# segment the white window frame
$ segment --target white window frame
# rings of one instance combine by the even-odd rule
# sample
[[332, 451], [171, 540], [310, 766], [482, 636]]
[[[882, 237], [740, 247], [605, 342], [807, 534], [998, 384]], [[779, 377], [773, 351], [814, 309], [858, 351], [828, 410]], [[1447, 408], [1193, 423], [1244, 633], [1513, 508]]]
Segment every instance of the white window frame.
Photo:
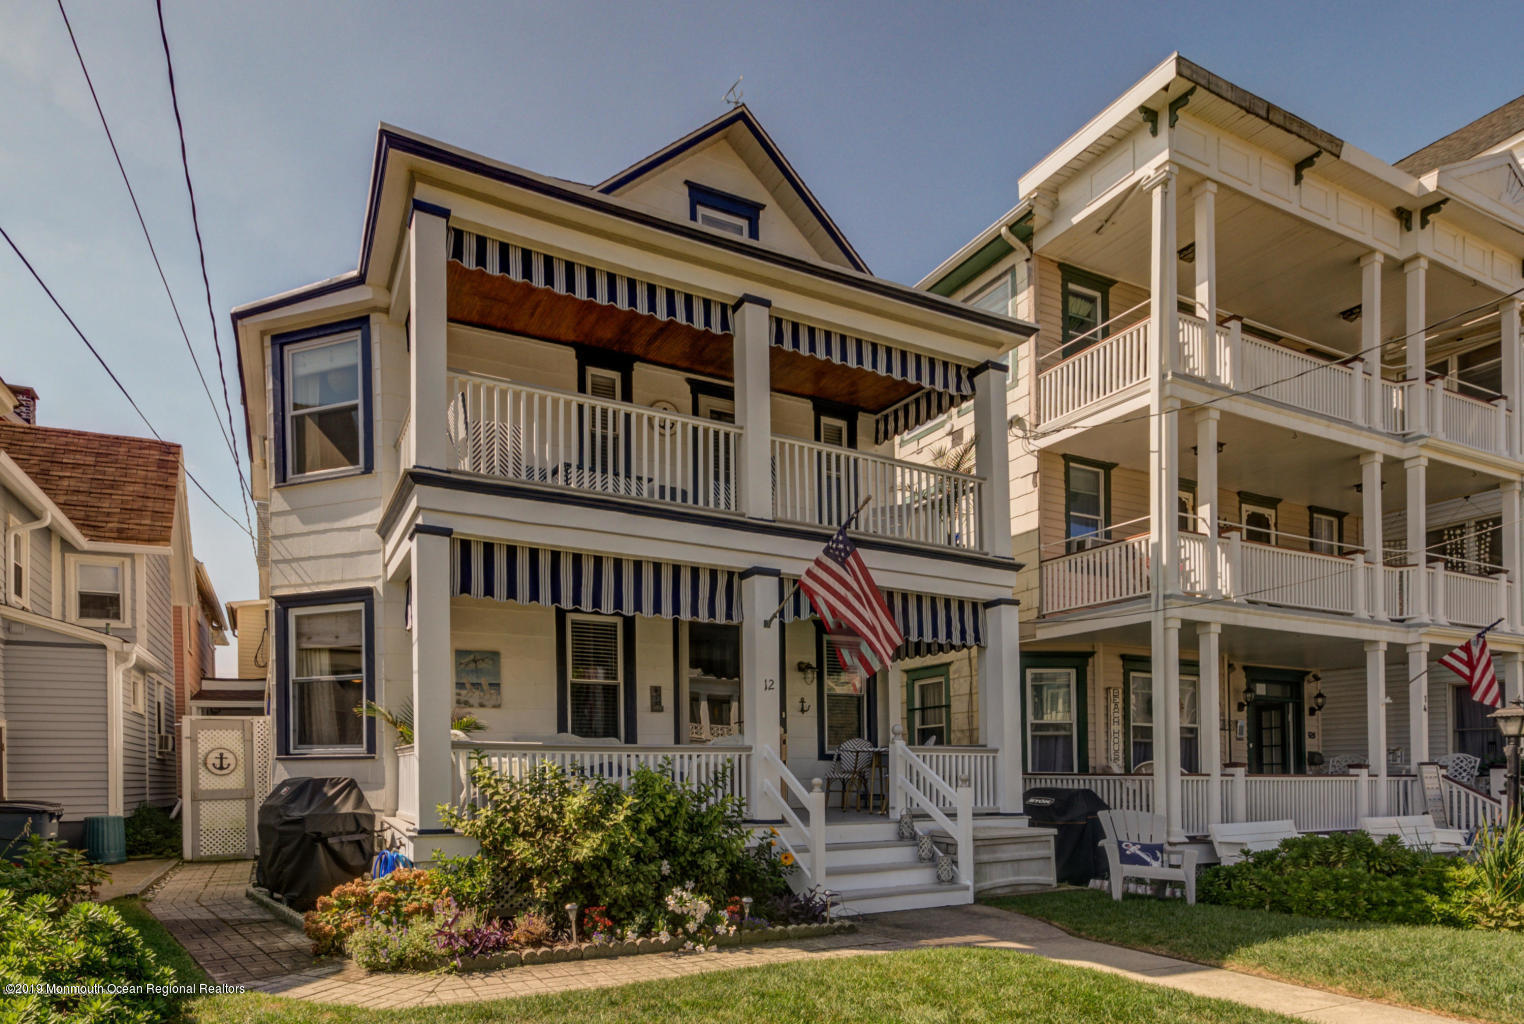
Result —
[[[128, 627], [132, 621], [132, 587], [129, 582], [130, 560], [125, 556], [67, 555], [65, 561], [66, 582], [67, 620], [83, 625], [99, 627], [111, 626]], [[79, 615], [78, 569], [84, 565], [104, 565], [118, 568], [121, 593], [121, 616], [115, 619], [86, 618]]]
[[173, 732], [174, 726], [174, 716], [173, 711], [174, 697], [172, 688], [166, 684], [161, 684], [159, 690], [160, 695], [157, 710], [155, 736]]
[[[567, 731], [574, 733], [571, 688], [574, 682], [583, 685], [603, 685], [612, 686], [616, 699], [616, 736], [619, 742], [625, 742], [624, 699], [625, 684], [631, 668], [625, 661], [625, 635], [626, 623], [623, 617], [615, 615], [577, 614], [566, 615], [566, 627], [564, 636], [566, 676], [561, 682], [566, 694]], [[615, 647], [618, 668], [616, 680], [574, 680], [572, 662], [572, 634], [575, 622], [612, 623], [616, 628]]]
[[[281, 347], [283, 379], [283, 408], [279, 411], [284, 423], [284, 482], [316, 480], [365, 472], [365, 436], [366, 382], [364, 378], [365, 354], [361, 349], [365, 336], [358, 329], [288, 344]], [[357, 461], [350, 465], [320, 471], [298, 472], [294, 469], [295, 438], [294, 421], [297, 416], [310, 416], [351, 406], [355, 406], [358, 429]], [[293, 401], [296, 382], [293, 365], [294, 356], [300, 352], [353, 343], [356, 353], [355, 371], [357, 384], [356, 397], [352, 402], [335, 403], [294, 412]]]
[[145, 710], [147, 682], [146, 676], [143, 672], [134, 670], [127, 673], [127, 700], [129, 711], [138, 714], [143, 714]]
[[751, 221], [745, 218], [700, 201], [695, 201], [693, 221], [701, 226], [745, 239], [751, 237]]
[[[1070, 693], [1070, 716], [1068, 723], [1071, 742], [1071, 761], [1069, 767], [1059, 769], [1056, 774], [1073, 774], [1078, 771], [1079, 743], [1078, 702], [1081, 698], [1078, 688], [1078, 672], [1075, 668], [1059, 667], [1032, 667], [1025, 670], [1024, 687], [1026, 704], [1026, 740], [1029, 766], [1031, 762], [1031, 751], [1036, 749], [1033, 741], [1034, 727], [1038, 722], [1035, 702], [1036, 688], [1032, 684], [1032, 676], [1037, 673], [1048, 673], [1067, 676]], [[1036, 773], [1036, 769], [1029, 767], [1028, 771]]]
[[[965, 300], [966, 304], [991, 312], [1011, 316], [1011, 306], [1015, 298], [1015, 290], [1012, 270], [1008, 268], [1002, 271], [991, 280], [974, 292]], [[992, 296], [1003, 287], [1005, 294], [1004, 309], [990, 303]]]
[[[9, 516], [5, 543], [5, 591], [8, 602], [15, 607], [25, 608], [29, 606], [29, 592], [31, 583], [30, 548], [30, 533], [21, 531], [22, 521], [14, 516]], [[22, 582], [20, 588], [14, 585], [17, 566], [21, 569]]]
[[327, 754], [350, 755], [370, 753], [367, 743], [367, 728], [362, 724], [359, 743], [352, 745], [302, 745], [298, 743], [297, 721], [299, 705], [295, 697], [298, 682], [332, 680], [343, 677], [298, 676], [296, 672], [297, 638], [296, 624], [299, 617], [312, 614], [328, 614], [355, 611], [360, 615], [362, 705], [372, 691], [371, 682], [365, 675], [370, 655], [364, 602], [340, 602], [333, 604], [296, 606], [286, 609], [288, 637], [286, 691], [287, 721], [286, 725], [289, 754], [300, 756], [321, 756]]
[[[1311, 512], [1309, 520], [1309, 550], [1314, 553], [1329, 555], [1341, 555], [1340, 532], [1340, 522], [1338, 517], [1327, 513]], [[1317, 538], [1317, 527], [1320, 521], [1327, 522], [1333, 528], [1330, 537], [1326, 540]]]

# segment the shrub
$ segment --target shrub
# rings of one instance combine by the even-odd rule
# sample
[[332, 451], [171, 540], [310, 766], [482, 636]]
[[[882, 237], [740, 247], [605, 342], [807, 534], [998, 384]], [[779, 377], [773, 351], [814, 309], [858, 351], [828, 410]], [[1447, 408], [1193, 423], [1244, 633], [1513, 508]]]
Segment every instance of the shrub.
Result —
[[182, 851], [182, 836], [181, 821], [170, 817], [168, 811], [142, 802], [125, 821], [126, 852], [128, 856], [179, 857]]
[[550, 919], [531, 911], [520, 915], [514, 922], [510, 937], [513, 945], [526, 948], [547, 945], [553, 938], [555, 930]]
[[0, 852], [0, 889], [10, 890], [20, 901], [39, 894], [55, 901], [59, 910], [93, 896], [96, 888], [109, 877], [105, 868], [91, 863], [82, 851], [69, 847], [59, 839], [47, 839], [33, 834], [12, 843]]
[[676, 781], [669, 764], [658, 771], [642, 766], [624, 784], [543, 764], [523, 778], [507, 778], [478, 761], [471, 771], [483, 805], [463, 811], [441, 808], [447, 822], [479, 842], [484, 874], [471, 876], [481, 882], [477, 903], [507, 917], [533, 911], [561, 924], [566, 903], [602, 907], [615, 924], [627, 928], [646, 917], [668, 918], [663, 902], [674, 886], [688, 881], [710, 906], [722, 906], [733, 896], [771, 897], [786, 890], [784, 867], [771, 845], [755, 846], [743, 822], [743, 803], [728, 794], [728, 776], [722, 772], [708, 782], [693, 784]]
[[1485, 827], [1478, 833], [1469, 860], [1456, 869], [1452, 894], [1445, 905], [1457, 924], [1492, 930], [1524, 930], [1524, 825], [1516, 821], [1501, 828]]
[[315, 908], [304, 916], [304, 931], [313, 941], [314, 955], [334, 953], [344, 949], [349, 936], [368, 925], [398, 928], [416, 919], [435, 916], [437, 904], [449, 896], [448, 879], [442, 873], [421, 869], [400, 868], [379, 879], [364, 878], [339, 886], [328, 895], [318, 899]]
[[1256, 852], [1240, 863], [1206, 869], [1197, 891], [1202, 902], [1300, 915], [1372, 922], [1416, 924], [1445, 923], [1452, 915], [1444, 909], [1459, 865], [1450, 859], [1403, 847], [1395, 836], [1378, 844], [1365, 832], [1323, 836], [1311, 835], [1286, 840], [1276, 849]]
[[[158, 962], [148, 943], [111, 907], [92, 903], [77, 903], [60, 912], [59, 903], [39, 894], [23, 900], [7, 890], [0, 890], [0, 975], [7, 983], [93, 986], [114, 984], [118, 985], [169, 986], [176, 980], [172, 969]], [[180, 999], [171, 995], [148, 992], [92, 995], [7, 995], [0, 1018], [25, 1022], [71, 1022], [75, 1024], [155, 1024], [180, 1017]]]
[[447, 920], [442, 914], [432, 913], [396, 921], [370, 919], [348, 935], [345, 944], [346, 950], [359, 966], [369, 971], [424, 971], [443, 965], [447, 957], [436, 937]]

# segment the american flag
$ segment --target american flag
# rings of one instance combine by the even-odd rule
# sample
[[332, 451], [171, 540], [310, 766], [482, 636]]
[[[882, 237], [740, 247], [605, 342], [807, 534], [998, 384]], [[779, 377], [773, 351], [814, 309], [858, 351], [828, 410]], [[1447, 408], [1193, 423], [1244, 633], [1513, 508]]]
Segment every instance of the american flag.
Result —
[[855, 546], [847, 537], [844, 527], [839, 529], [798, 583], [830, 633], [850, 635], [860, 640], [860, 645], [846, 645], [838, 652], [843, 662], [862, 661], [848, 666], [870, 675], [889, 664], [895, 651], [905, 640]]
[[1502, 703], [1500, 690], [1486, 638], [1487, 630], [1483, 630], [1468, 641], [1439, 659], [1439, 664], [1448, 668], [1467, 681], [1472, 699], [1491, 707], [1500, 707]]

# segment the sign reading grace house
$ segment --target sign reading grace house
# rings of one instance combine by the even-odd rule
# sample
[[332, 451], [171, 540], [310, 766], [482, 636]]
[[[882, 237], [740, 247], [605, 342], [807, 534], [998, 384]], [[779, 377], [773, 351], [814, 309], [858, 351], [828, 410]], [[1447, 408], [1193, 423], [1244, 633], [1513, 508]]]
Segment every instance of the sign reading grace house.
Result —
[[1106, 737], [1106, 764], [1116, 771], [1121, 773], [1124, 765], [1123, 742], [1123, 708], [1122, 689], [1118, 687], [1107, 687], [1106, 693], [1107, 730]]

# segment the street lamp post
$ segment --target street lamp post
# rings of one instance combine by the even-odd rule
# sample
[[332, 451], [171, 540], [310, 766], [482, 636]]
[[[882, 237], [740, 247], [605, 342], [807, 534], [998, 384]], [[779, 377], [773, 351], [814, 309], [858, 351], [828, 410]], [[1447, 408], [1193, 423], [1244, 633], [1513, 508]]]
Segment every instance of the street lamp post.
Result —
[[1489, 715], [1496, 723], [1505, 745], [1508, 817], [1510, 821], [1517, 815], [1520, 790], [1520, 740], [1524, 733], [1524, 701], [1516, 700]]

